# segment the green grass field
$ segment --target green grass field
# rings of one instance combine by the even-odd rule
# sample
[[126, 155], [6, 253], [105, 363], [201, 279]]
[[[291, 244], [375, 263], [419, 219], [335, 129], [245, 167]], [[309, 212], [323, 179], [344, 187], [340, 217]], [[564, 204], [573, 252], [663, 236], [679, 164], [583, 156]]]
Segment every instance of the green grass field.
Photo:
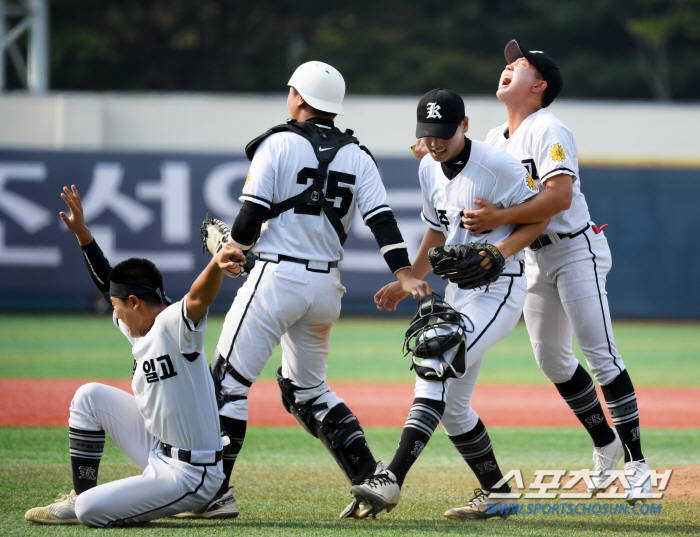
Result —
[[[107, 530], [139, 535], [221, 536], [236, 533], [279, 536], [374, 535], [388, 536], [462, 534], [513, 536], [697, 535], [700, 531], [699, 503], [679, 500], [661, 502], [661, 513], [644, 515], [519, 515], [504, 519], [465, 522], [444, 520], [443, 511], [467, 502], [478, 483], [440, 428], [407, 478], [399, 508], [372, 521], [338, 520], [338, 514], [350, 500], [348, 484], [320, 443], [299, 428], [251, 428], [233, 473], [241, 515], [236, 521], [193, 521], [165, 519], [127, 530]], [[0, 377], [130, 378], [132, 361], [129, 345], [107, 317], [83, 316], [38, 316], [1, 314], [0, 319]], [[16, 428], [0, 428], [0, 535], [83, 535], [95, 530], [82, 527], [37, 527], [24, 521], [23, 514], [28, 508], [47, 504], [71, 487], [66, 428]], [[700, 386], [700, 330], [697, 324], [615, 323], [615, 332], [619, 348], [638, 386]], [[329, 366], [330, 379], [381, 382], [412, 382], [408, 359], [401, 356], [400, 348], [408, 320], [388, 317], [384, 320], [343, 319], [334, 328]], [[583, 429], [548, 429], [494, 428], [489, 430], [502, 469], [521, 469], [528, 484], [535, 469], [577, 469], [591, 466], [591, 443]], [[521, 325], [489, 353], [479, 381], [495, 383], [545, 383], [533, 359], [525, 327]], [[644, 451], [656, 469], [700, 464], [700, 430], [643, 430]], [[100, 473], [100, 483], [139, 473], [136, 467], [108, 440]], [[390, 459], [400, 435], [399, 428], [367, 428], [366, 436], [377, 458]], [[223, 319], [215, 316], [209, 322], [206, 350], [211, 357]], [[269, 379], [280, 360], [279, 348], [262, 376]]]
[[[129, 344], [107, 316], [84, 316], [62, 315], [41, 316], [0, 314], [0, 377], [89, 378], [130, 378], [133, 364]], [[637, 386], [700, 386], [700, 325], [696, 323], [681, 324], [620, 322], [614, 324], [616, 342]], [[410, 359], [402, 356], [401, 347], [408, 322], [407, 318], [397, 318], [387, 314], [384, 318], [360, 319], [340, 319], [333, 331], [328, 371], [328, 379], [379, 382], [412, 382], [415, 376], [409, 371]], [[547, 384], [535, 362], [525, 327], [522, 323], [487, 354], [479, 378], [479, 382], [500, 383]], [[205, 348], [208, 358], [212, 356], [223, 322], [223, 316], [213, 316], [208, 322]], [[274, 380], [274, 371], [280, 364], [281, 352], [278, 347], [261, 377]], [[577, 357], [582, 358], [576, 346]]]
[[[477, 483], [443, 431], [437, 432], [405, 482], [400, 506], [390, 514], [382, 514], [374, 521], [338, 520], [338, 514], [349, 501], [349, 486], [319, 442], [298, 428], [251, 428], [233, 474], [241, 515], [236, 521], [184, 521], [165, 519], [127, 530], [130, 535], [164, 535], [169, 534], [203, 536], [243, 532], [247, 535], [431, 535], [457, 533], [484, 535], [538, 535], [549, 536], [646, 535], [697, 534], [700, 521], [696, 504], [673, 501], [662, 502], [661, 514], [650, 515], [522, 515], [484, 521], [448, 521], [441, 515], [446, 509], [466, 503]], [[0, 428], [0, 480], [0, 535], [82, 535], [94, 530], [81, 527], [43, 527], [24, 522], [23, 513], [30, 507], [50, 503], [59, 492], [66, 492], [71, 488], [66, 428]], [[587, 467], [590, 462], [590, 448], [585, 432], [574, 429], [548, 430], [495, 428], [490, 433], [503, 468], [520, 468], [527, 479], [536, 468], [567, 469]], [[645, 431], [646, 450], [654, 453], [659, 468], [700, 463], [700, 455], [696, 448], [700, 441], [700, 431]], [[100, 472], [100, 482], [137, 474], [139, 470], [109, 441]], [[401, 429], [367, 429], [367, 439], [378, 457], [390, 457]]]

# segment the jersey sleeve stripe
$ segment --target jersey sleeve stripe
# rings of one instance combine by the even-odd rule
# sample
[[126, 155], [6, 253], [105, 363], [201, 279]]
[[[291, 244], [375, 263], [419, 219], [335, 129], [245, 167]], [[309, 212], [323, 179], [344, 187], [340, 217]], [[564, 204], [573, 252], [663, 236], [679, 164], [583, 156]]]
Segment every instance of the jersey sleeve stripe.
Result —
[[248, 201], [262, 205], [269, 209], [271, 206], [271, 202], [263, 198], [248, 194], [244, 194], [240, 196], [239, 201]]
[[402, 248], [406, 249], [407, 247], [405, 242], [399, 242], [401, 243], [397, 243], [389, 245], [384, 246], [380, 248], [380, 253], [383, 255], [392, 250]]
[[425, 216], [424, 212], [421, 212], [421, 218], [427, 223], [430, 228], [435, 230], [438, 231], [442, 231], [442, 229], [439, 225], [439, 224], [435, 223], [430, 220]]
[[387, 205], [380, 205], [363, 214], [362, 215], [363, 220], [367, 221], [366, 220], [379, 213], [384, 211], [391, 210], [391, 208]]
[[186, 306], [186, 298], [181, 301], [181, 312], [182, 318], [189, 332], [194, 331], [187, 319], [186, 314], [185, 308]]
[[571, 174], [572, 175], [576, 176], [576, 172], [570, 169], [562, 167], [563, 168], [558, 168], [554, 169], [542, 176], [540, 180], [544, 180], [547, 177], [553, 174], [567, 172]]

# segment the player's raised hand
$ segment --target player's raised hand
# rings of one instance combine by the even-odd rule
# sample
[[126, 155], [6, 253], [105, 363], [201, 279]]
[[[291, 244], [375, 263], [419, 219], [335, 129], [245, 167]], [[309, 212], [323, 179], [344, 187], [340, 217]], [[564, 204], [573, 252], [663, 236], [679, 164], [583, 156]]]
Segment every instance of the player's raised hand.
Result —
[[231, 242], [226, 242], [213, 258], [213, 262], [215, 262], [221, 270], [225, 270], [230, 272], [235, 275], [240, 274], [241, 267], [240, 263], [245, 263], [246, 260], [245, 255], [240, 248], [240, 247]]
[[81, 198], [75, 185], [71, 185], [71, 188], [64, 186], [61, 196], [70, 210], [70, 215], [62, 211], [59, 214], [68, 229], [77, 235], [81, 247], [89, 244], [93, 239], [90, 231], [87, 227], [85, 223]]
[[494, 229], [502, 224], [499, 217], [499, 209], [494, 205], [484, 200], [476, 199], [473, 202], [482, 208], [475, 210], [468, 210], [465, 208], [461, 219], [465, 227], [471, 231], [475, 232]]

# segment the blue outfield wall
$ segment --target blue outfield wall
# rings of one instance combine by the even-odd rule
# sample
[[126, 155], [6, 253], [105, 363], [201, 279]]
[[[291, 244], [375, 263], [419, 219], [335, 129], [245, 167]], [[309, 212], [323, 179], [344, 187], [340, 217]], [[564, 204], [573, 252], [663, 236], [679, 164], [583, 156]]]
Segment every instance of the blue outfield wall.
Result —
[[[66, 208], [60, 196], [62, 185], [76, 184], [83, 197], [88, 224], [112, 263], [133, 256], [151, 258], [164, 273], [166, 292], [171, 298], [180, 298], [209, 259], [201, 250], [199, 225], [208, 211], [230, 224], [240, 208], [238, 198], [249, 167], [244, 155], [216, 154], [37, 151], [0, 150], [0, 311], [89, 311], [96, 294], [84, 267], [76, 239], [66, 230], [57, 213]], [[631, 318], [700, 318], [700, 255], [697, 235], [700, 228], [700, 169], [620, 168], [582, 167], [582, 185], [593, 219], [598, 225], [609, 224], [605, 232], [613, 253], [613, 268], [607, 281], [612, 316]], [[376, 313], [371, 296], [392, 278], [379, 252], [373, 237], [358, 215], [349, 234], [341, 270], [346, 291], [343, 313]], [[425, 228], [419, 217], [421, 203], [417, 178], [418, 160], [410, 158], [401, 159], [379, 158], [378, 162], [393, 209], [412, 254], [416, 251]], [[242, 281], [226, 279], [214, 309], [226, 311]], [[411, 314], [414, 302], [406, 300], [402, 312]], [[441, 280], [432, 279], [438, 290], [443, 288]]]

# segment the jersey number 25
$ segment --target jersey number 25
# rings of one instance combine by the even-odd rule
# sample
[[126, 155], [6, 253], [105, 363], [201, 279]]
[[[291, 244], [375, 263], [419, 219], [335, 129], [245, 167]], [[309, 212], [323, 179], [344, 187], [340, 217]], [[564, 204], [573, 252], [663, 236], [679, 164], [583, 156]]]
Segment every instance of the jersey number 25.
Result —
[[[334, 171], [329, 171], [326, 186], [325, 198], [334, 204], [334, 209], [340, 219], [346, 216], [351, 205], [353, 197], [353, 191], [349, 188], [345, 186], [340, 186], [339, 182], [348, 185], [354, 185], [356, 180], [355, 176], [350, 174]], [[297, 176], [297, 184], [310, 186], [316, 174], [316, 169], [307, 167], [302, 169]], [[295, 207], [294, 212], [297, 214], [313, 215], [320, 216], [322, 208], [318, 205], [310, 205], [306, 204]], [[336, 203], [340, 197], [340, 204]]]

